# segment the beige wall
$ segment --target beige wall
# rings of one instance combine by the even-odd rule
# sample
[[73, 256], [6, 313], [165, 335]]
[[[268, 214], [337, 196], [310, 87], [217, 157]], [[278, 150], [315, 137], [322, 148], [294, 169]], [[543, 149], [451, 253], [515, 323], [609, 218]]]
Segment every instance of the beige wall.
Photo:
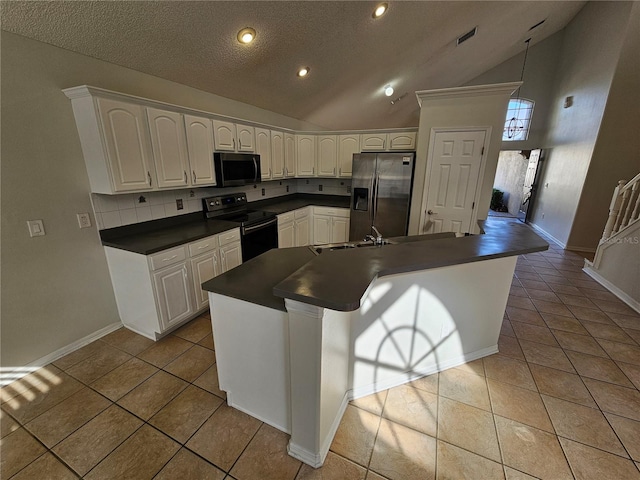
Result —
[[488, 213], [494, 179], [501, 145], [502, 127], [504, 122], [510, 90], [509, 93], [498, 93], [469, 96], [450, 96], [445, 98], [437, 97], [426, 98], [422, 100], [417, 146], [409, 227], [409, 234], [419, 234], [421, 207], [428, 183], [425, 179], [427, 171], [427, 161], [429, 149], [429, 139], [432, 128], [476, 128], [481, 129], [491, 127], [491, 131], [486, 152], [486, 161], [482, 182], [478, 187], [481, 193], [477, 207], [477, 219], [486, 219]]
[[[615, 68], [626, 29], [631, 4], [627, 2], [589, 2], [565, 29], [552, 101], [552, 109], [544, 146], [548, 148], [537, 200], [532, 213], [531, 221], [565, 246], [568, 242], [596, 141]], [[573, 96], [573, 107], [562, 108], [566, 96]]]
[[[121, 67], [2, 31], [1, 48], [2, 127], [1, 150], [1, 191], [2, 213], [1, 223], [2, 305], [1, 363], [3, 367], [23, 366], [70, 344], [119, 320], [104, 253], [96, 228], [79, 230], [75, 213], [91, 211], [88, 180], [70, 102], [62, 92], [63, 88], [87, 84], [135, 95], [293, 129], [318, 129], [312, 125]], [[43, 219], [47, 236], [29, 238], [26, 222], [31, 219]]]
[[[502, 150], [511, 150], [536, 149], [542, 146], [546, 132], [552, 97], [553, 81], [557, 67], [564, 31], [563, 30], [530, 47], [527, 57], [524, 80], [518, 96], [535, 101], [534, 112], [528, 137], [526, 141], [502, 142]], [[519, 81], [521, 76], [524, 56], [524, 51], [517, 55], [470, 81], [466, 85], [478, 85]]]
[[626, 35], [614, 75], [599, 131], [568, 243], [571, 248], [594, 249], [597, 245], [606, 224], [611, 196], [619, 179], [629, 180], [640, 172], [640, 21], [640, 3], [636, 2], [633, 6], [626, 30]]

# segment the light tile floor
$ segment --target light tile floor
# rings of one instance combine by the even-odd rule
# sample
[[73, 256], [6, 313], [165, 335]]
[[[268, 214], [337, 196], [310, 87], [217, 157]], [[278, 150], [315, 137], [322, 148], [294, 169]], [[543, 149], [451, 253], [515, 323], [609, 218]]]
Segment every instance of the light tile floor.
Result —
[[224, 392], [219, 391], [209, 316], [201, 316], [156, 344], [122, 328], [2, 389], [0, 479], [152, 479], [323, 480], [502, 479], [640, 479], [640, 316], [582, 272], [583, 258], [552, 245], [549, 251], [519, 257], [499, 342], [500, 353], [350, 403], [323, 467], [316, 471], [286, 455], [288, 436], [226, 405]]

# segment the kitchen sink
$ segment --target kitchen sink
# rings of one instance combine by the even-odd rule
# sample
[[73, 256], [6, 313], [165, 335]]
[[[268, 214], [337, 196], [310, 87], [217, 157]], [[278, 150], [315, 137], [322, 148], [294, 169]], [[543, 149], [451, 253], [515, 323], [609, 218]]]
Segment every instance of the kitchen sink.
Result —
[[367, 247], [372, 247], [393, 244], [397, 243], [389, 240], [383, 240], [382, 244], [377, 245], [369, 241], [339, 243], [331, 244], [315, 245], [308, 248], [317, 255], [327, 251], [333, 251], [349, 249]]

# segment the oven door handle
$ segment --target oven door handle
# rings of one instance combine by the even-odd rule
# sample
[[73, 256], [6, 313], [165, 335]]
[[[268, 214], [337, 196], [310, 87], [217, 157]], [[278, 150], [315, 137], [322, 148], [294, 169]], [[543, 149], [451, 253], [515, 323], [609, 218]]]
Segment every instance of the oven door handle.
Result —
[[273, 225], [277, 224], [277, 217], [265, 222], [257, 225], [253, 225], [248, 227], [242, 227], [242, 234], [244, 235], [263, 228]]

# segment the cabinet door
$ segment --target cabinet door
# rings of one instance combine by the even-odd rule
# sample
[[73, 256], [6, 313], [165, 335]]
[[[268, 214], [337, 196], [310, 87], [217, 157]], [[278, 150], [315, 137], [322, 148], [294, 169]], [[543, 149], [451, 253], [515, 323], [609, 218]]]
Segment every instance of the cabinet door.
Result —
[[241, 246], [240, 242], [233, 242], [233, 243], [220, 247], [221, 273], [226, 272], [233, 268], [242, 264], [242, 255]]
[[360, 135], [340, 135], [338, 142], [338, 177], [351, 177], [352, 175], [353, 154], [360, 153]]
[[256, 145], [256, 153], [260, 156], [261, 176], [262, 180], [268, 180], [272, 178], [272, 166], [271, 131], [266, 129], [257, 128], [255, 129]]
[[216, 185], [213, 157], [214, 148], [212, 123], [211, 119], [188, 115], [184, 116], [186, 132], [189, 162], [191, 170], [191, 185]]
[[310, 220], [308, 216], [295, 220], [295, 246], [305, 246], [310, 244]]
[[242, 152], [255, 152], [255, 131], [254, 127], [240, 124], [236, 124], [237, 146], [237, 151]]
[[316, 155], [315, 142], [316, 138], [312, 135], [296, 135], [297, 157], [297, 169], [296, 167], [297, 176], [315, 176], [315, 171]]
[[333, 177], [337, 176], [337, 135], [322, 135], [317, 137], [317, 154], [318, 176], [324, 176]]
[[144, 109], [142, 106], [109, 99], [98, 98], [96, 100], [100, 115], [112, 179], [114, 192], [149, 190], [153, 188], [152, 165], [150, 142], [145, 123]]
[[147, 114], [154, 162], [159, 188], [178, 188], [188, 186], [190, 182], [187, 172], [189, 169], [186, 139], [182, 114], [178, 113], [151, 108], [147, 108]]
[[186, 263], [183, 263], [155, 272], [153, 276], [156, 292], [156, 300], [159, 307], [162, 332], [165, 331], [174, 325], [190, 317], [194, 312], [192, 303], [191, 290], [188, 268]]
[[410, 150], [415, 149], [416, 136], [416, 132], [398, 132], [394, 133], [388, 133], [389, 143], [389, 150]]
[[332, 217], [331, 239], [330, 243], [339, 243], [348, 241], [349, 233], [349, 219], [341, 217]]
[[191, 259], [191, 267], [193, 278], [193, 287], [195, 295], [195, 311], [199, 311], [208, 305], [208, 292], [201, 289], [201, 284], [220, 274], [220, 269], [218, 261], [218, 251], [216, 248], [215, 250], [206, 254]]
[[313, 231], [314, 245], [325, 244], [331, 243], [331, 217], [323, 215], [314, 215], [313, 220]]
[[376, 133], [374, 134], [361, 134], [361, 151], [384, 151], [387, 146], [387, 133]]
[[215, 149], [221, 151], [236, 151], [236, 127], [234, 123], [216, 120], [212, 120], [212, 123], [214, 131], [214, 139]]
[[285, 150], [284, 136], [283, 132], [275, 131], [271, 131], [271, 178], [276, 179], [284, 178]]
[[286, 178], [291, 178], [296, 176], [297, 153], [296, 144], [296, 137], [294, 134], [284, 133], [285, 151], [285, 163], [284, 174]]
[[295, 222], [291, 221], [278, 225], [278, 248], [287, 248], [296, 246], [295, 235], [294, 223]]

